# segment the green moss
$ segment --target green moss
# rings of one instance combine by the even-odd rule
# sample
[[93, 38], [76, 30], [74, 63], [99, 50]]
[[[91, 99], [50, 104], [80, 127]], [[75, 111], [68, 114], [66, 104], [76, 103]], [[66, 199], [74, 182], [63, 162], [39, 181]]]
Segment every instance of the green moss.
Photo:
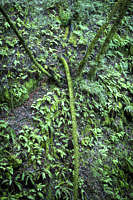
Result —
[[63, 58], [65, 57], [60, 57], [60, 59], [64, 66], [67, 78], [69, 93], [70, 102], [70, 106], [72, 121], [72, 133], [74, 148], [74, 184], [73, 182], [74, 188], [74, 200], [77, 200], [78, 198], [78, 187], [79, 171], [79, 150], [78, 139], [77, 122], [76, 118], [75, 103], [73, 89], [73, 85], [69, 69], [69, 67], [65, 59]]
[[[115, 25], [112, 26], [112, 28], [109, 33], [105, 40], [104, 44], [103, 44], [99, 53], [96, 59], [97, 61], [100, 60], [100, 56], [105, 52], [106, 48], [107, 45], [108, 47], [108, 44], [110, 40], [110, 39], [115, 32], [115, 30], [120, 23], [119, 23], [123, 17], [125, 13], [124, 13], [126, 9], [125, 10], [126, 5], [130, 2], [128, 0], [127, 4], [126, 1], [122, 0], [118, 0], [114, 5], [112, 9], [112, 10], [108, 16], [107, 15], [106, 21], [100, 28], [92, 41], [88, 46], [87, 50], [82, 60], [80, 61], [79, 68], [77, 75], [78, 76], [80, 75], [84, 68], [92, 52], [93, 51], [96, 44], [100, 37], [104, 32], [110, 23], [111, 20], [113, 16], [118, 10], [119, 6], [121, 6], [121, 3], [123, 8], [121, 11], [118, 17], [115, 22]], [[90, 72], [90, 77], [92, 73], [93, 74], [95, 75], [95, 73]], [[118, 20], [119, 17], [119, 22]]]

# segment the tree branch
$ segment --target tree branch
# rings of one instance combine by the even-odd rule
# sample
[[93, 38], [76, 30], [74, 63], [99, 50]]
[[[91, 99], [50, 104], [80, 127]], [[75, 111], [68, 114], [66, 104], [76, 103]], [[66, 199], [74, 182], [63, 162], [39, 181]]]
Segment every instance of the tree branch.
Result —
[[26, 42], [24, 40], [20, 34], [19, 33], [16, 27], [9, 17], [4, 10], [0, 4], [0, 11], [6, 19], [10, 26], [13, 30], [17, 36], [23, 46], [25, 50], [29, 56], [31, 60], [39, 70], [40, 70], [49, 77], [52, 77], [52, 75], [48, 72], [37, 62], [32, 53], [27, 46]]
[[59, 57], [60, 61], [63, 63], [65, 70], [68, 84], [69, 94], [70, 102], [70, 106], [72, 121], [72, 132], [74, 148], [74, 200], [77, 200], [78, 198], [78, 184], [79, 168], [79, 154], [78, 137], [77, 126], [76, 115], [74, 102], [74, 98], [72, 82], [70, 73], [68, 64], [67, 63], [64, 57]]

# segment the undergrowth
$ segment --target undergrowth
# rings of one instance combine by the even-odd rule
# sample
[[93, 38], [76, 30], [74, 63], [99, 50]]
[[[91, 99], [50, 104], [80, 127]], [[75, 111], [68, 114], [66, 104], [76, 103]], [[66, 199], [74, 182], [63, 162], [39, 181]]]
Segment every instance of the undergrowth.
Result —
[[[21, 105], [25, 100], [29, 98], [29, 94], [37, 85], [40, 80], [44, 81], [43, 89], [46, 88], [47, 79], [34, 69], [28, 57], [20, 46], [18, 40], [12, 32], [8, 24], [0, 14], [0, 33], [2, 36], [0, 39], [0, 57], [2, 61], [0, 76], [0, 110], [2, 114], [7, 113], [6, 118], [0, 120], [0, 200], [48, 199], [66, 200], [73, 199], [73, 176], [74, 164], [72, 134], [72, 123], [69, 104], [68, 90], [64, 81], [62, 88], [57, 86], [52, 83], [48, 90], [31, 105], [33, 126], [24, 125], [21, 130], [16, 131], [9, 126], [8, 119], [8, 113], [17, 105]], [[131, 36], [132, 28], [131, 5], [123, 21], [121, 26], [109, 45], [109, 49], [103, 58], [101, 63], [102, 67], [98, 69], [95, 82], [88, 79], [89, 65], [84, 69], [83, 75], [80, 80], [73, 81], [75, 100], [76, 114], [78, 125], [80, 159], [79, 176], [79, 199], [86, 200], [90, 199], [95, 200], [107, 199], [118, 200], [128, 200], [133, 198], [133, 183], [132, 179], [133, 173], [133, 160], [132, 148], [133, 140], [132, 136], [133, 132], [133, 104], [132, 100], [133, 92], [133, 41]], [[46, 5], [41, 1], [34, 0], [33, 2], [22, 1], [18, 4], [15, 0], [4, 5], [11, 14], [10, 16], [23, 35], [25, 39], [29, 41], [29, 47], [37, 57], [38, 62], [43, 65], [46, 70], [50, 67], [52, 71], [56, 71], [65, 79], [65, 75], [57, 58], [56, 54], [61, 52], [68, 57], [68, 63], [70, 64], [72, 77], [77, 67], [77, 63], [84, 54], [89, 40], [91, 41], [99, 27], [103, 24], [105, 17], [105, 10], [109, 11], [112, 8], [114, 1], [77, 1], [77, 5], [69, 1], [47, 1]], [[64, 36], [69, 19], [74, 26], [72, 32], [68, 41], [64, 40]], [[99, 48], [99, 43], [98, 43], [91, 58], [93, 59]], [[103, 38], [99, 38], [101, 43], [107, 34], [105, 31]]]
[[[122, 78], [120, 73], [110, 67], [104, 74], [100, 75], [99, 81], [89, 82], [87, 79], [77, 83], [78, 85], [75, 97], [77, 116], [79, 131], [80, 159], [80, 165], [79, 172], [80, 176], [79, 185], [79, 193], [81, 199], [103, 199], [129, 199], [132, 194], [132, 180], [131, 178], [133, 170], [132, 157], [132, 147], [128, 144], [132, 144], [132, 110], [125, 109], [132, 104], [131, 97], [133, 92], [130, 81]], [[72, 199], [73, 191], [73, 183], [72, 179], [73, 167], [73, 146], [71, 132], [71, 119], [69, 105], [68, 91], [65, 89], [61, 89], [55, 87], [51, 92], [47, 92], [44, 96], [33, 103], [31, 107], [34, 114], [34, 127], [30, 127], [26, 126], [16, 135], [11, 131], [6, 122], [1, 121], [1, 166], [1, 195], [4, 200], [7, 196], [15, 199], [35, 199], [39, 198], [54, 199]], [[3, 157], [3, 152], [5, 156]]]

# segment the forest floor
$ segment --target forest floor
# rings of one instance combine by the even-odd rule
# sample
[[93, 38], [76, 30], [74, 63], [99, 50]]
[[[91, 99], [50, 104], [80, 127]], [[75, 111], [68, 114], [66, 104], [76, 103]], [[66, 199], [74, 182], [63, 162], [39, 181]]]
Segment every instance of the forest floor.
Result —
[[[2, 58], [0, 88], [1, 95], [0, 112], [0, 143], [1, 141], [0, 156], [1, 162], [0, 167], [3, 171], [0, 174], [0, 198], [14, 200], [18, 199], [22, 200], [26, 199], [67, 199], [73, 199], [73, 156], [72, 127], [69, 101], [68, 88], [65, 73], [62, 65], [57, 58], [57, 54], [63, 54], [68, 62], [72, 76], [75, 100], [76, 114], [78, 126], [80, 159], [79, 180], [79, 199], [86, 200], [111, 200], [128, 200], [133, 198], [132, 188], [133, 165], [132, 161], [133, 125], [133, 71], [132, 67], [133, 59], [133, 55], [131, 50], [133, 46], [132, 33], [133, 19], [130, 8], [121, 26], [109, 45], [109, 48], [102, 60], [102, 67], [98, 70], [96, 78], [93, 82], [88, 79], [88, 72], [100, 47], [100, 43], [105, 39], [106, 33], [97, 44], [91, 57], [79, 80], [75, 80], [73, 75], [77, 70], [78, 64], [85, 52], [89, 41], [91, 42], [100, 26], [105, 22], [105, 10], [108, 12], [112, 7], [111, 3], [96, 1], [89, 3], [89, 12], [85, 8], [83, 16], [81, 15], [78, 21], [74, 21], [69, 39], [68, 37], [70, 27], [63, 27], [59, 18], [59, 11], [56, 6], [41, 9], [41, 1], [38, 1], [37, 5], [32, 7], [28, 3], [25, 5], [19, 4], [7, 5], [7, 11], [11, 12], [10, 16], [12, 20], [16, 21], [16, 25], [19, 30], [28, 44], [38, 62], [47, 70], [51, 69], [62, 77], [62, 83], [59, 87], [53, 82], [33, 68], [31, 61], [13, 32], [3, 19], [3, 16], [0, 16], [2, 26], [0, 28], [2, 49], [0, 52], [0, 58]], [[38, 81], [34, 87], [34, 80]], [[13, 134], [9, 128], [13, 129]]]
[[32, 103], [36, 101], [38, 99], [43, 97], [46, 92], [46, 88], [39, 86], [36, 90], [31, 93], [30, 92], [29, 99], [20, 106], [17, 107], [12, 110], [8, 113], [5, 112], [1, 113], [1, 115], [0, 120], [4, 120], [8, 122], [8, 123], [15, 132], [16, 134], [19, 133], [20, 129], [21, 131], [23, 127], [24, 126], [26, 125], [30, 127], [33, 126], [33, 120], [32, 118], [34, 114], [32, 109], [31, 107]]

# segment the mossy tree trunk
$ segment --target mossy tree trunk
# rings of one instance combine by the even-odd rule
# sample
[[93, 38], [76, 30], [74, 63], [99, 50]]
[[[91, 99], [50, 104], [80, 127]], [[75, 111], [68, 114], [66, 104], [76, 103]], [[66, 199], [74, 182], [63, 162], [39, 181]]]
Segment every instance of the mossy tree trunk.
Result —
[[59, 58], [63, 64], [64, 66], [67, 78], [69, 93], [70, 102], [70, 106], [72, 121], [72, 132], [74, 148], [74, 184], [73, 182], [74, 186], [74, 200], [77, 200], [78, 198], [78, 184], [79, 168], [79, 153], [78, 136], [77, 126], [76, 115], [74, 101], [74, 97], [73, 90], [72, 81], [68, 65], [64, 57], [59, 57]]
[[15, 25], [11, 20], [4, 10], [2, 6], [0, 4], [0, 11], [6, 19], [10, 26], [13, 30], [17, 36], [19, 40], [23, 46], [25, 50], [29, 56], [31, 60], [39, 70], [49, 77], [53, 76], [48, 72], [37, 62], [32, 53], [29, 49], [26, 43], [23, 38], [19, 33]]
[[114, 35], [118, 29], [119, 25], [120, 25], [122, 20], [126, 13], [128, 6], [131, 1], [132, 0], [123, 0], [120, 4], [118, 10], [119, 8], [119, 13], [112, 26], [109, 32], [108, 32], [104, 42], [100, 49], [100, 50], [97, 56], [96, 57], [95, 61], [96, 65], [91, 68], [89, 72], [88, 76], [90, 79], [94, 79], [95, 78], [97, 69], [100, 67], [100, 60], [101, 58], [105, 53], [106, 52], [110, 42]]
[[128, 1], [122, 0], [118, 0], [114, 5], [111, 12], [108, 16], [106, 20], [105, 24], [103, 24], [92, 41], [90, 44], [91, 45], [88, 45], [86, 53], [82, 60], [81, 60], [78, 68], [77, 77], [80, 76], [87, 62], [89, 57], [94, 49], [95, 45], [100, 37], [103, 33], [106, 28], [107, 28], [109, 24], [112, 20], [113, 16], [117, 13], [118, 10], [120, 10], [121, 6], [127, 2], [127, 3], [131, 1], [131, 0], [130, 1], [126, 0]]

